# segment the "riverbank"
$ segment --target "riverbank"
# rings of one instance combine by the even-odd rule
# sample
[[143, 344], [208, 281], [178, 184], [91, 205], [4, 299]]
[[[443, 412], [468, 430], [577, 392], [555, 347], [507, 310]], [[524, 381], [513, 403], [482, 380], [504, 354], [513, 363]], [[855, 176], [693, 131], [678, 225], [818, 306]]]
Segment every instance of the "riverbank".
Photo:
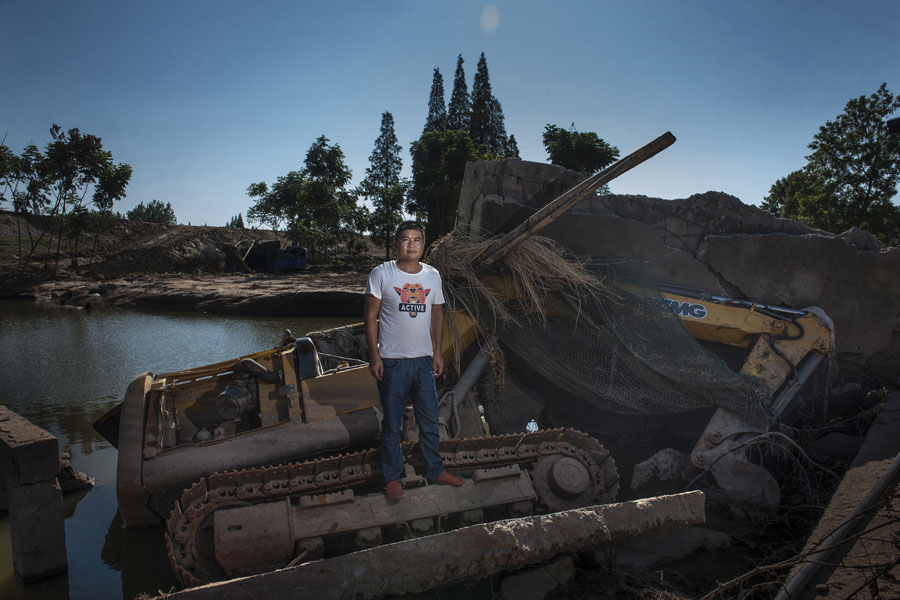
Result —
[[352, 272], [348, 273], [296, 273], [280, 275], [264, 274], [171, 275], [145, 274], [102, 280], [73, 276], [45, 281], [4, 278], [0, 286], [0, 299], [27, 299], [42, 303], [90, 309], [115, 306], [142, 309], [259, 316], [342, 316], [362, 313], [364, 289], [367, 273]]

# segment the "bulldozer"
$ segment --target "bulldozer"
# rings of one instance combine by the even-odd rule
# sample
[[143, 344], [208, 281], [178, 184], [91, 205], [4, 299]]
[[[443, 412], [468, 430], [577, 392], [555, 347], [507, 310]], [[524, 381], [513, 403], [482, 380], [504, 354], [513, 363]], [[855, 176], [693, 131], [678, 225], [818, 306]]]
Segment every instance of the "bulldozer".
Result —
[[[623, 277], [609, 304], [633, 307], [624, 326], [603, 313], [604, 298], [590, 297], [574, 312], [571, 297], [549, 303], [545, 312], [521, 301], [522, 283], [502, 262], [528, 246], [540, 229], [602, 185], [672, 144], [675, 138], [667, 133], [557, 198], [505, 236], [485, 240], [466, 261], [484, 266], [479, 278], [493, 298], [512, 307], [512, 318], [494, 319], [494, 327], [479, 321], [471, 301], [448, 311], [442, 353], [451, 373], [440, 381], [441, 453], [446, 469], [466, 476], [463, 487], [429, 486], [423, 477], [413, 413], [405, 421], [406, 501], [388, 504], [382, 492], [377, 446], [381, 419], [376, 383], [367, 368], [364, 329], [359, 324], [297, 338], [287, 335], [276, 348], [205, 366], [170, 373], [138, 375], [127, 388], [124, 400], [94, 425], [118, 449], [117, 494], [120, 515], [127, 527], [165, 523], [168, 557], [179, 580], [187, 586], [261, 572], [473, 524], [614, 502], [620, 485], [615, 461], [598, 439], [569, 425], [500, 435], [489, 432], [490, 412], [503, 409], [497, 402], [479, 401], [473, 390], [483, 378], [498, 345], [534, 376], [556, 381], [563, 395], [580, 398], [637, 396], [648, 406], [656, 406], [650, 392], [621, 394], [627, 382], [619, 380], [626, 354], [649, 366], [643, 378], [666, 380], [655, 389], [678, 387], [668, 381], [695, 379], [713, 370], [705, 389], [713, 390], [698, 402], [716, 409], [690, 456], [695, 468], [709, 471], [721, 488], [738, 497], [777, 504], [780, 490], [774, 477], [745, 453], [746, 440], [767, 431], [788, 408], [799, 389], [834, 345], [827, 316], [815, 308], [797, 310], [663, 286], [652, 289]], [[701, 340], [750, 349], [738, 375], [698, 351], [694, 370], [655, 359], [654, 340], [678, 331], [687, 344]], [[595, 357], [580, 350], [605, 336], [620, 339], [608, 366], [576, 364], [565, 352]], [[559, 327], [568, 343], [540, 344], [556, 318], [571, 319], [577, 316], [575, 329]], [[623, 336], [620, 330], [640, 314], [662, 324], [644, 335]], [[693, 401], [696, 380], [669, 394], [673, 403]]]

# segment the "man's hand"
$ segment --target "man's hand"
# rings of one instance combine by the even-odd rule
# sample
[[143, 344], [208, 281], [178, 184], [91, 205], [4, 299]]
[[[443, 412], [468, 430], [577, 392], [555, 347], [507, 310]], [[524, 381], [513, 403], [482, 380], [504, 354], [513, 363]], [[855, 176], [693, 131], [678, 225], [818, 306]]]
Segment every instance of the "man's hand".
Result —
[[433, 376], [438, 377], [443, 373], [444, 367], [444, 362], [442, 358], [439, 354], [435, 354], [432, 361], [433, 369]]
[[381, 300], [370, 294], [365, 295], [364, 312], [364, 319], [366, 340], [369, 351], [369, 369], [372, 375], [380, 382], [383, 377], [383, 363], [378, 350], [378, 326], [377, 319], [381, 305]]
[[382, 360], [379, 355], [378, 357], [375, 357], [369, 361], [368, 366], [371, 373], [377, 380], [381, 381], [383, 378], [383, 371], [384, 369]]

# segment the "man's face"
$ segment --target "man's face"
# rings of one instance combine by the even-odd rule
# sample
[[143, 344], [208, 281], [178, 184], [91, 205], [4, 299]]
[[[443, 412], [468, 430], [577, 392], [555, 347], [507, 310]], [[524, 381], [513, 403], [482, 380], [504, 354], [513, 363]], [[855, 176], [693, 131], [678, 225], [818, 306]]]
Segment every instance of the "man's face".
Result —
[[397, 259], [409, 261], [418, 261], [424, 252], [424, 237], [421, 231], [414, 229], [401, 230], [396, 242]]

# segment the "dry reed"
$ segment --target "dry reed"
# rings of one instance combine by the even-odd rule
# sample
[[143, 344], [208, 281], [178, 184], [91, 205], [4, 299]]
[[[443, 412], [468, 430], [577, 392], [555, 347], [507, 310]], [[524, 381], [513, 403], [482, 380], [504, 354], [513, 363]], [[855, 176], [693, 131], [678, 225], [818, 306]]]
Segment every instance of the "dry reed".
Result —
[[425, 260], [440, 272], [444, 283], [446, 317], [454, 348], [454, 365], [458, 372], [462, 350], [457, 315], [464, 312], [474, 320], [479, 341], [490, 348], [489, 354], [496, 357], [499, 350], [494, 341], [500, 322], [518, 323], [518, 313], [546, 324], [546, 316], [558, 306], [574, 307], [579, 310], [585, 299], [620, 302], [618, 294], [587, 268], [586, 264], [565, 254], [564, 250], [553, 241], [543, 236], [532, 236], [524, 239], [500, 261], [488, 266], [478, 260], [495, 238], [474, 238], [454, 231], [435, 242]]

